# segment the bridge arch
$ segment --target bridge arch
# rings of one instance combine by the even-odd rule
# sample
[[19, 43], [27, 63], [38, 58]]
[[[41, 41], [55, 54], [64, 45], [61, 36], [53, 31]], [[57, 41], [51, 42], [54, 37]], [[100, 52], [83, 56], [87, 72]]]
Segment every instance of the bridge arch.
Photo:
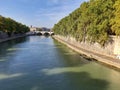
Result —
[[44, 34], [45, 36], [49, 36], [51, 34], [49, 32], [45, 32]]
[[34, 33], [33, 31], [34, 35], [41, 35], [50, 36], [54, 35], [54, 32], [48, 31], [34, 31]]
[[39, 35], [41, 35], [39, 36], [43, 35], [40, 31], [39, 33], [36, 34]]
[[51, 36], [54, 35], [54, 32], [51, 32]]

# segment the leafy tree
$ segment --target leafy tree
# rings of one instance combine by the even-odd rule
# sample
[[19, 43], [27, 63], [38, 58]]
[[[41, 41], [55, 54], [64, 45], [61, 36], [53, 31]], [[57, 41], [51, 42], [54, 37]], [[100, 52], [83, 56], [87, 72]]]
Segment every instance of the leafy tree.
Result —
[[114, 6], [114, 12], [113, 10], [114, 16], [111, 20], [112, 27], [112, 31], [117, 35], [120, 35], [120, 0], [117, 0], [114, 5], [113, 8]]
[[29, 30], [29, 28], [27, 26], [15, 21], [16, 20], [14, 20], [10, 18], [6, 18], [2, 16], [0, 16], [0, 31], [1, 31], [5, 32], [9, 34], [10, 37], [12, 33], [16, 34], [20, 34], [23, 33], [21, 34], [28, 32]]
[[53, 29], [56, 34], [67, 36], [71, 36], [75, 38], [76, 38], [77, 41], [86, 41], [86, 40], [90, 42], [97, 42], [101, 44], [101, 45], [105, 45], [105, 44], [109, 37], [109, 35], [114, 35], [114, 33], [112, 29], [111, 30], [112, 25], [110, 24], [111, 20], [112, 17], [113, 19], [114, 13], [110, 13], [114, 11], [114, 10], [113, 6], [115, 2], [114, 0], [90, 0], [90, 1], [82, 3], [79, 8], [74, 11], [68, 16], [64, 18], [61, 20], [56, 24], [55, 25]]

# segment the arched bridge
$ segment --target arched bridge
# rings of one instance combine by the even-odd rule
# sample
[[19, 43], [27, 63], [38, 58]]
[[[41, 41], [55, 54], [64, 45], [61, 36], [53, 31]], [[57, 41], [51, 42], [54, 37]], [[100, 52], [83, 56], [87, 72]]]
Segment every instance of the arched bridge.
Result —
[[50, 31], [35, 31], [37, 35], [54, 35], [54, 32]]
[[50, 31], [31, 31], [28, 33], [26, 34], [33, 35], [46, 35], [44, 36], [54, 35], [54, 32]]

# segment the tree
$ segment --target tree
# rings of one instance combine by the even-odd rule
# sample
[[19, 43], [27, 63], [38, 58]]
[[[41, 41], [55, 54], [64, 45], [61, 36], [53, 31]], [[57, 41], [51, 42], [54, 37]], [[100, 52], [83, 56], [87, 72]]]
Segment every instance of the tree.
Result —
[[10, 18], [6, 18], [2, 16], [0, 16], [0, 31], [2, 31], [8, 33], [8, 34], [10, 37], [12, 33], [16, 34], [20, 33], [18, 34], [23, 33], [25, 33], [29, 31], [29, 27], [27, 27], [27, 26], [15, 21], [16, 20], [14, 20]]
[[112, 30], [116, 35], [120, 35], [120, 0], [117, 0], [114, 5], [113, 8], [114, 6], [114, 12], [113, 10], [114, 16], [111, 20]]
[[112, 16], [113, 18], [113, 13], [110, 13], [114, 11], [113, 6], [115, 2], [114, 0], [90, 0], [90, 1], [82, 3], [78, 9], [77, 9], [67, 16], [59, 21], [54, 27], [53, 29], [56, 34], [67, 36], [71, 36], [75, 38], [76, 38], [77, 41], [86, 41], [86, 40], [90, 42], [97, 42], [101, 44], [101, 45], [105, 45], [105, 44], [109, 37], [109, 35], [113, 35], [114, 33], [111, 28], [112, 25], [110, 24], [111, 20]]

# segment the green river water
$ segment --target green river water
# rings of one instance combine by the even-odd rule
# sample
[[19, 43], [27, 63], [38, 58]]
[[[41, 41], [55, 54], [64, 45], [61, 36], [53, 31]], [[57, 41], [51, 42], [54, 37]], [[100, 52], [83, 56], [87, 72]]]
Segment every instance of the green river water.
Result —
[[21, 38], [2, 43], [0, 45], [0, 90], [120, 90], [120, 72], [95, 62], [96, 61], [90, 61], [84, 58], [80, 55], [68, 48], [62, 44], [56, 41], [50, 37], [38, 36], [31, 36], [29, 37]]

